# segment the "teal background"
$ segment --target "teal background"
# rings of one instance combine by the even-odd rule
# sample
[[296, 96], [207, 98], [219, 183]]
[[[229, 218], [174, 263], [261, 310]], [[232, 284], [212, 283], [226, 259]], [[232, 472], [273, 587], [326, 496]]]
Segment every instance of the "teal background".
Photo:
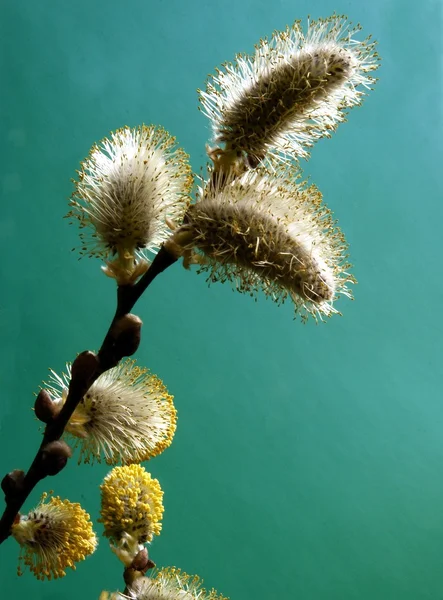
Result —
[[[164, 487], [166, 508], [163, 533], [151, 546], [151, 556], [160, 566], [175, 565], [201, 577], [233, 600], [443, 600], [443, 537], [442, 270], [442, 4], [434, 0], [308, 1], [237, 0], [232, 2], [186, 0], [121, 2], [106, 0], [48, 1], [2, 0], [0, 16], [1, 71], [0, 86], [0, 238], [1, 264], [0, 328], [1, 436], [0, 473], [29, 466], [41, 433], [32, 413], [33, 395], [51, 367], [58, 370], [80, 350], [98, 348], [114, 308], [114, 283], [100, 274], [99, 261], [81, 260], [70, 249], [78, 243], [77, 233], [63, 218], [76, 169], [92, 144], [123, 124], [157, 123], [172, 132], [191, 157], [196, 172], [204, 165], [209, 122], [197, 111], [197, 93], [209, 72], [239, 51], [251, 52], [257, 39], [299, 18], [344, 13], [378, 39], [383, 62], [378, 87], [331, 139], [316, 145], [306, 169], [334, 211], [348, 239], [356, 277], [355, 300], [338, 304], [344, 315], [319, 326], [292, 321], [292, 306], [278, 307], [261, 297], [257, 303], [219, 284], [208, 288], [203, 278], [175, 266], [157, 280], [136, 310], [144, 322], [144, 337], [137, 359], [160, 376], [176, 398], [180, 424], [172, 447], [147, 466]], [[16, 578], [17, 544], [9, 539], [0, 550], [1, 598], [48, 600], [97, 599], [101, 590], [121, 587], [121, 567], [103, 539], [97, 553], [60, 581], [40, 583], [29, 574]], [[57, 478], [45, 481], [26, 506], [30, 509], [48, 486], [98, 516], [98, 487], [107, 467], [76, 466], [74, 462]]]

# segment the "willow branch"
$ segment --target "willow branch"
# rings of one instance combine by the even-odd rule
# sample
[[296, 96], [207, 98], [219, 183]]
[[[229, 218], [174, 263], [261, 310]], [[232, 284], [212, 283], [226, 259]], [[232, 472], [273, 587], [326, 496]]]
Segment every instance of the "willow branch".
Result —
[[118, 286], [117, 291], [117, 305], [115, 314], [98, 353], [86, 351], [78, 355], [72, 366], [72, 372], [67, 399], [59, 413], [46, 425], [42, 441], [33, 461], [26, 474], [20, 471], [13, 471], [3, 479], [2, 486], [5, 496], [6, 507], [0, 521], [0, 545], [10, 536], [12, 525], [24, 503], [38, 482], [50, 475], [45, 459], [44, 449], [51, 443], [60, 439], [68, 422], [77, 406], [91, 386], [101, 374], [117, 365], [122, 358], [135, 352], [137, 344], [132, 351], [128, 351], [128, 346], [122, 338], [118, 325], [121, 321], [131, 310], [141, 296], [156, 277], [175, 262], [177, 258], [162, 246], [147, 272], [135, 285]]

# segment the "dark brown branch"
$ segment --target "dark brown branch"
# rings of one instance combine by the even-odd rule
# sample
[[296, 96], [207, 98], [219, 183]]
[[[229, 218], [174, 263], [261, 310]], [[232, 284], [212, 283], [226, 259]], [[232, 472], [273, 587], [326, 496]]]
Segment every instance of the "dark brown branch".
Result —
[[14, 478], [6, 476], [7, 480], [7, 485], [2, 486], [5, 493], [6, 508], [0, 520], [0, 544], [9, 537], [12, 525], [24, 503], [38, 482], [50, 474], [45, 470], [44, 449], [50, 443], [60, 439], [69, 420], [77, 406], [90, 387], [102, 373], [117, 365], [123, 356], [129, 355], [123, 353], [127, 348], [127, 344], [121, 344], [121, 338], [118, 334], [118, 324], [131, 310], [140, 297], [156, 277], [177, 260], [172, 254], [162, 247], [156, 256], [147, 272], [135, 285], [119, 286], [117, 290], [117, 307], [114, 317], [100, 349], [97, 355], [89, 351], [85, 351], [78, 355], [72, 366], [72, 374], [67, 399], [61, 410], [55, 418], [46, 425], [42, 442], [28, 471], [24, 477]]

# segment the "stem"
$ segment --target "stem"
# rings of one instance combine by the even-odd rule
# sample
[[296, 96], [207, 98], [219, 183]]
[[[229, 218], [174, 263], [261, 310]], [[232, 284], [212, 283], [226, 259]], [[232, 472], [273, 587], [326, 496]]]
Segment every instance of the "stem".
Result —
[[[175, 262], [178, 259], [169, 252], [162, 246], [148, 270], [135, 285], [118, 286], [117, 291], [117, 305], [115, 314], [97, 356], [90, 352], [84, 352], [74, 361], [67, 399], [61, 411], [51, 422], [46, 425], [42, 442], [27, 473], [16, 489], [9, 491], [5, 497], [6, 507], [0, 521], [0, 545], [11, 535], [11, 526], [27, 498], [39, 481], [47, 476], [42, 464], [42, 450], [50, 442], [60, 439], [69, 420], [77, 406], [91, 386], [101, 374], [117, 365], [121, 358], [116, 337], [114, 331], [114, 326], [120, 318], [128, 314], [141, 296], [156, 277]], [[80, 368], [74, 368], [79, 359]]]

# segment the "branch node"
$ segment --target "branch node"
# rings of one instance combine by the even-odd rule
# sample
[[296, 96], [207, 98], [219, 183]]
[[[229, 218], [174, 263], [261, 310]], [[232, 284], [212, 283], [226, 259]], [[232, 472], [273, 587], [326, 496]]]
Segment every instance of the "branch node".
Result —
[[41, 465], [46, 475], [53, 476], [59, 473], [66, 465], [68, 460], [72, 455], [72, 450], [66, 442], [59, 440], [48, 443], [42, 450], [41, 455]]
[[35, 414], [37, 418], [41, 421], [45, 423], [49, 423], [57, 416], [61, 409], [61, 405], [59, 405], [53, 401], [50, 395], [46, 390], [42, 389], [39, 393], [35, 401], [34, 408]]
[[141, 337], [141, 330], [142, 322], [140, 318], [133, 314], [126, 314], [115, 322], [111, 330], [111, 335], [114, 339], [114, 352], [115, 358], [119, 361], [123, 357], [133, 355], [137, 350], [139, 346]]
[[5, 475], [1, 482], [1, 488], [5, 495], [6, 500], [11, 496], [18, 493], [22, 490], [25, 474], [23, 470], [16, 469]]
[[94, 376], [100, 366], [99, 360], [96, 354], [90, 351], [84, 351], [77, 356], [72, 365], [71, 372], [71, 381], [74, 381], [78, 379], [89, 382]]

